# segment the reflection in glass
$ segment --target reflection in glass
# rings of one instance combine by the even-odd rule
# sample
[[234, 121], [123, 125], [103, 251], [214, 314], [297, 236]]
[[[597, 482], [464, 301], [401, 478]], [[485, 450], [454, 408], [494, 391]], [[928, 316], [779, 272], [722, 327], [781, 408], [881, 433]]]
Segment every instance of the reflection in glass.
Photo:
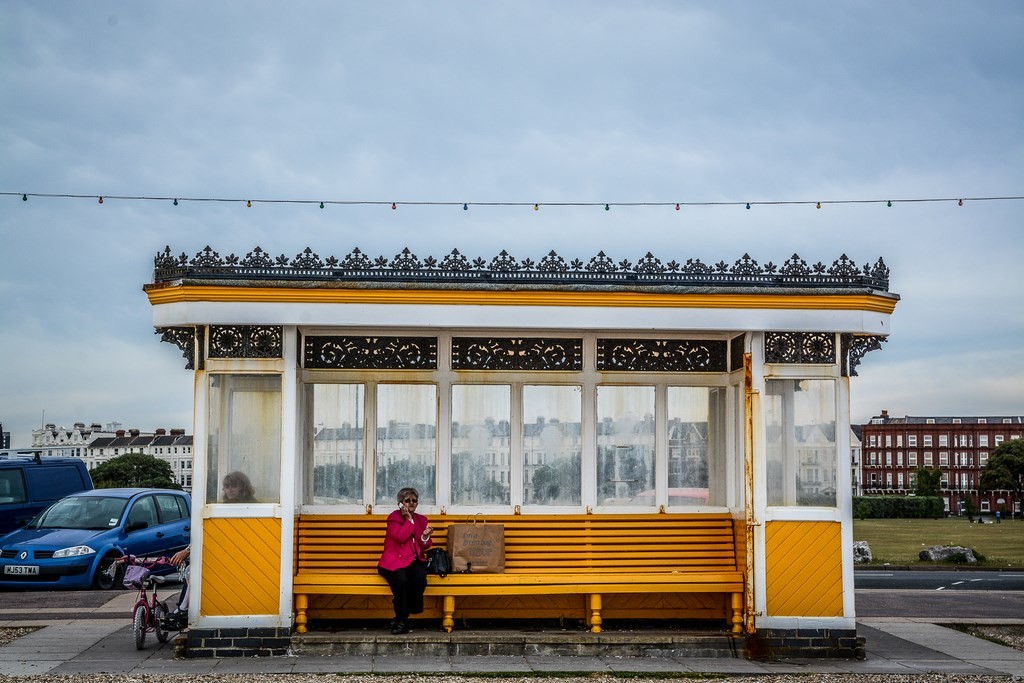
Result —
[[418, 489], [421, 510], [435, 502], [437, 409], [437, 397], [436, 386], [431, 384], [382, 384], [377, 387], [376, 471], [376, 505], [395, 505], [395, 493], [404, 486]]
[[655, 391], [651, 386], [598, 386], [597, 391], [597, 470], [597, 505], [654, 505]]
[[668, 505], [725, 505], [725, 489], [726, 465], [724, 439], [725, 435], [725, 389], [708, 387], [667, 387], [668, 415]]
[[281, 396], [281, 379], [279, 375], [237, 375], [215, 374], [210, 376], [209, 434], [206, 503], [222, 502], [218, 496], [221, 489], [220, 477], [233, 472], [240, 472], [246, 475], [253, 487], [255, 503], [275, 503], [280, 501], [280, 472], [282, 403]]
[[313, 470], [312, 501], [306, 501], [316, 504], [363, 504], [363, 495], [365, 440], [365, 425], [364, 386], [360, 384], [319, 384], [313, 386]]
[[836, 507], [837, 466], [835, 389], [833, 380], [769, 380], [766, 384], [765, 405], [767, 445], [767, 486], [768, 504], [774, 506], [805, 506]]
[[582, 391], [580, 386], [537, 386], [527, 385], [522, 388], [523, 404], [523, 499], [524, 504], [559, 505], [578, 505], [581, 501], [581, 429]]
[[510, 503], [510, 405], [511, 387], [507, 385], [453, 385], [452, 390], [452, 437], [451, 488], [452, 502], [457, 505], [506, 505]]

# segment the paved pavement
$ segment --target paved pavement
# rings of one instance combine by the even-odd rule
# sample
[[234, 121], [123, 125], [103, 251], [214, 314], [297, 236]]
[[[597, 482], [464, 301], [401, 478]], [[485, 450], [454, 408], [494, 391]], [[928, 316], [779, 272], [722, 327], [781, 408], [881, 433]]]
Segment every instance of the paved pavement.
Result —
[[[732, 658], [611, 657], [523, 656], [494, 657], [324, 656], [309, 655], [266, 658], [174, 659], [173, 641], [162, 645], [151, 636], [142, 652], [135, 648], [127, 616], [136, 596], [126, 592], [91, 610], [88, 618], [65, 618], [68, 611], [49, 607], [28, 618], [10, 609], [0, 609], [0, 626], [44, 626], [0, 648], [0, 671], [7, 675], [108, 673], [115, 674], [296, 673], [415, 673], [472, 672], [476, 673], [583, 672], [693, 673], [746, 675], [803, 673], [916, 674], [928, 673], [1024, 676], [1024, 653], [943, 627], [929, 619], [882, 617], [858, 619], [858, 633], [867, 640], [867, 660], [789, 660], [782, 662], [755, 662]], [[1023, 618], [1013, 622], [1024, 625]]]

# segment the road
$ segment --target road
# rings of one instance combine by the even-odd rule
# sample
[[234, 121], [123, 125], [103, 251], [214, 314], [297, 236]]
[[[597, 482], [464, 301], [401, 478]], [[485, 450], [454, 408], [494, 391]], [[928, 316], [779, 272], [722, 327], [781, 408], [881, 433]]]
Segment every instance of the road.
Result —
[[855, 589], [915, 590], [950, 591], [1024, 591], [1024, 571], [929, 571], [897, 570], [889, 571], [873, 569], [855, 571]]
[[[855, 612], [860, 618], [897, 616], [954, 620], [977, 619], [1020, 619], [1024, 613], [1024, 572], [966, 571], [952, 571], [858, 570], [855, 575]], [[0, 591], [0, 615], [6, 618], [31, 618], [58, 608], [63, 618], [100, 618], [127, 619], [127, 613], [94, 611], [124, 591]], [[177, 588], [170, 585], [161, 596], [175, 596]]]

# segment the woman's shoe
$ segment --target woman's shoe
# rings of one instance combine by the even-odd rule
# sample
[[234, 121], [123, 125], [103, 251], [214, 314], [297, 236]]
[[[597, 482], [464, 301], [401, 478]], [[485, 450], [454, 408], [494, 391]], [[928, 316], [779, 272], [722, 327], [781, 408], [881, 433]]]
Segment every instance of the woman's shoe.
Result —
[[396, 621], [394, 625], [391, 630], [391, 634], [396, 635], [405, 634], [410, 632], [409, 627], [406, 622], [402, 621]]

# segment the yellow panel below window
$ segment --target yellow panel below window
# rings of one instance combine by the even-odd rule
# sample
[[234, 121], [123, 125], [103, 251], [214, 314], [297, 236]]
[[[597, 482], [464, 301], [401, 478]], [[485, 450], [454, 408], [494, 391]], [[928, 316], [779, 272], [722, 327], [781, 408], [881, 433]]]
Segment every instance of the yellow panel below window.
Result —
[[205, 519], [203, 529], [203, 561], [200, 611], [203, 616], [276, 615], [280, 610], [281, 536], [281, 520], [262, 518], [232, 518], [228, 519]]
[[773, 617], [838, 617], [843, 615], [843, 594], [841, 524], [837, 522], [772, 521], [766, 524], [766, 615]]

